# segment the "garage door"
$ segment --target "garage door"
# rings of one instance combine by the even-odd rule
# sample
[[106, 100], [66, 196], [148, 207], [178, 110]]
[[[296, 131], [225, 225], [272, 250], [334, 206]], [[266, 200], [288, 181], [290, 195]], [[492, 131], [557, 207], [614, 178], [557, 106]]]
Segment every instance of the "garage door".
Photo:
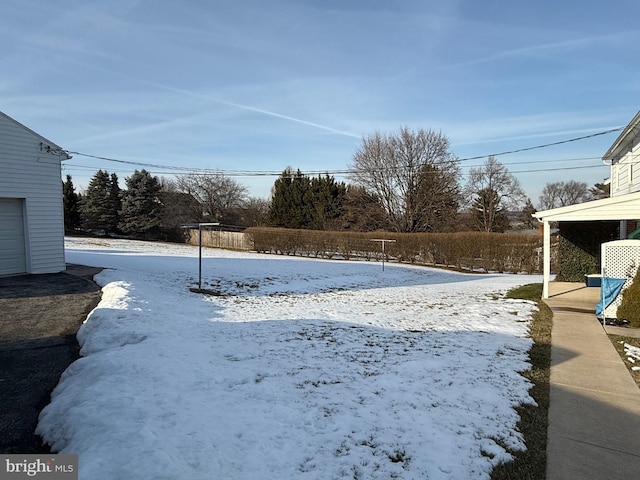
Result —
[[0, 275], [20, 273], [26, 272], [25, 247], [22, 199], [12, 199], [0, 198]]

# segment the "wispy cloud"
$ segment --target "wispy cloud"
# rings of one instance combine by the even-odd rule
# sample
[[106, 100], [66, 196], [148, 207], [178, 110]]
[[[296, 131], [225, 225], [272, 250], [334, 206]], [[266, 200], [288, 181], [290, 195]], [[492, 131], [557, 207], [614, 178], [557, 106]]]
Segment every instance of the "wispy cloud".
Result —
[[588, 48], [606, 42], [627, 42], [630, 35], [637, 36], [637, 32], [618, 32], [618, 33], [585, 37], [556, 42], [545, 43], [497, 52], [489, 55], [447, 65], [440, 67], [440, 70], [447, 70], [474, 65], [491, 62], [522, 57], [540, 56]]
[[456, 122], [448, 127], [447, 131], [451, 133], [453, 146], [458, 147], [548, 138], [560, 138], [585, 135], [621, 127], [620, 118], [626, 118], [625, 114], [618, 109], [610, 110], [579, 111], [573, 112], [552, 112], [547, 114], [488, 118], [476, 121]]
[[359, 139], [361, 136], [354, 133], [342, 130], [300, 118], [261, 108], [216, 97], [198, 92], [175, 87], [156, 82], [134, 77], [120, 72], [108, 71], [100, 67], [92, 66], [91, 68], [134, 81], [138, 83], [156, 88], [162, 90], [194, 98], [235, 108], [242, 110], [256, 113], [262, 115], [277, 118], [329, 132], [335, 134]]
[[252, 112], [285, 120], [323, 130], [340, 135], [356, 138], [362, 138], [358, 135], [331, 127], [280, 113], [252, 106], [229, 101], [222, 99], [199, 93], [159, 84], [152, 82], [144, 82], [150, 85], [172, 92], [206, 100], [212, 102]]
[[185, 117], [175, 118], [164, 121], [150, 123], [129, 128], [124, 128], [110, 131], [91, 136], [84, 137], [75, 141], [74, 145], [78, 146], [95, 144], [97, 142], [109, 140], [120, 139], [131, 137], [137, 137], [155, 134], [160, 134], [165, 131], [175, 130], [177, 127], [188, 125], [198, 118], [204, 115], [190, 115]]

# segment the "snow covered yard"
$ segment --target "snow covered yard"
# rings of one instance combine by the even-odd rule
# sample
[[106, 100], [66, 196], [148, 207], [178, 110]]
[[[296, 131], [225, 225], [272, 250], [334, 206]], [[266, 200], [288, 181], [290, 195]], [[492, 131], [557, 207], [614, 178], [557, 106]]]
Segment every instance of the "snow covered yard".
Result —
[[505, 448], [516, 450], [526, 448], [515, 426], [518, 419], [514, 407], [531, 401], [528, 382], [517, 372], [527, 369], [528, 329], [534, 303], [501, 299], [503, 293], [514, 286], [541, 281], [540, 276], [468, 275], [418, 267], [388, 265], [382, 273], [380, 263], [333, 261], [204, 250], [202, 287], [219, 292], [218, 296], [205, 296], [188, 291], [197, 283], [197, 248], [190, 246], [75, 238], [66, 240], [68, 262], [108, 268], [95, 278], [103, 287], [103, 299], [78, 332], [83, 357], [68, 368], [39, 420], [38, 433], [59, 452], [79, 454], [81, 479], [449, 479], [488, 478], [493, 465], [511, 458]]

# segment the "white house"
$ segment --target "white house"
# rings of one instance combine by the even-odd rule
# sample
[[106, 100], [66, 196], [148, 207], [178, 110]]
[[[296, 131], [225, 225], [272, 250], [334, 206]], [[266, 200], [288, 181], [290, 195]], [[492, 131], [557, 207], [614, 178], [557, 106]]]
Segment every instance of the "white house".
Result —
[[38, 274], [59, 272], [65, 270], [64, 244], [64, 226], [62, 196], [61, 161], [71, 158], [62, 148], [26, 127], [0, 111], [0, 275], [27, 273]]
[[603, 160], [611, 165], [611, 174], [610, 178], [611, 186], [611, 197], [620, 196], [640, 191], [640, 168], [637, 162], [637, 158], [640, 153], [640, 112], [638, 112], [618, 138], [604, 155]]
[[550, 222], [595, 221], [620, 221], [620, 239], [626, 238], [628, 231], [627, 225], [629, 221], [634, 221], [640, 219], [640, 170], [637, 157], [640, 153], [640, 111], [622, 131], [622, 132], [603, 157], [603, 161], [611, 166], [611, 175], [610, 180], [611, 192], [609, 198], [537, 212], [533, 216], [543, 223], [544, 277], [543, 298], [549, 298], [550, 262]]

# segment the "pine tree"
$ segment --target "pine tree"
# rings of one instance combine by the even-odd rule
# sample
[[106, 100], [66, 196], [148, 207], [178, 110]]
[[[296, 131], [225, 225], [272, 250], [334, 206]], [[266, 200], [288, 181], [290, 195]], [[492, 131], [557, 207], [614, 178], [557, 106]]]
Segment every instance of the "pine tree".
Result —
[[150, 175], [145, 169], [135, 172], [125, 180], [127, 188], [122, 195], [122, 208], [120, 212], [120, 220], [119, 227], [123, 233], [135, 236], [147, 238], [160, 224], [160, 215], [162, 206], [158, 199], [158, 195], [161, 188], [158, 178]]
[[80, 226], [79, 199], [78, 195], [75, 191], [71, 175], [66, 174], [66, 180], [63, 184], [62, 191], [63, 189], [63, 202], [64, 220], [65, 232], [73, 232], [76, 228]]
[[303, 175], [299, 170], [294, 174], [290, 166], [286, 168], [280, 176], [274, 183], [272, 200], [269, 212], [269, 224], [274, 227], [291, 228], [299, 229], [302, 228], [307, 228], [311, 214], [308, 206], [304, 200], [310, 188], [310, 182], [308, 177]]
[[373, 231], [387, 228], [386, 217], [386, 213], [382, 205], [377, 198], [363, 187], [350, 184], [346, 188], [344, 196], [341, 203], [341, 211], [339, 219], [341, 230], [364, 231]]
[[89, 229], [104, 230], [106, 236], [117, 230], [117, 215], [118, 213], [113, 204], [113, 198], [114, 186], [108, 172], [100, 169], [92, 178], [81, 203], [82, 223], [84, 227]]
[[289, 166], [274, 183], [272, 198], [269, 211], [269, 224], [275, 227], [322, 230], [336, 227], [337, 220], [341, 212], [341, 207], [346, 191], [346, 184], [336, 182], [334, 178], [328, 175], [311, 178], [303, 174], [298, 170], [295, 174]]
[[108, 200], [109, 208], [113, 212], [113, 220], [114, 230], [117, 229], [120, 222], [120, 212], [122, 208], [122, 200], [121, 198], [122, 192], [120, 188], [118, 178], [116, 173], [112, 173], [110, 177], [110, 188]]
[[507, 230], [509, 226], [509, 220], [500, 206], [500, 200], [498, 194], [494, 189], [486, 188], [479, 191], [472, 205], [472, 209], [474, 220], [478, 229], [487, 232], [503, 232]]
[[520, 215], [520, 219], [522, 222], [525, 228], [529, 229], [533, 229], [537, 228], [538, 224], [537, 220], [533, 218], [533, 214], [537, 211], [533, 205], [530, 198], [527, 198], [525, 205], [522, 210]]
[[333, 226], [336, 219], [340, 216], [342, 203], [346, 192], [346, 187], [344, 183], [337, 183], [333, 177], [326, 175], [312, 178], [310, 182], [309, 188], [305, 195], [304, 202], [308, 209], [309, 215], [309, 222], [305, 228], [324, 230]]

